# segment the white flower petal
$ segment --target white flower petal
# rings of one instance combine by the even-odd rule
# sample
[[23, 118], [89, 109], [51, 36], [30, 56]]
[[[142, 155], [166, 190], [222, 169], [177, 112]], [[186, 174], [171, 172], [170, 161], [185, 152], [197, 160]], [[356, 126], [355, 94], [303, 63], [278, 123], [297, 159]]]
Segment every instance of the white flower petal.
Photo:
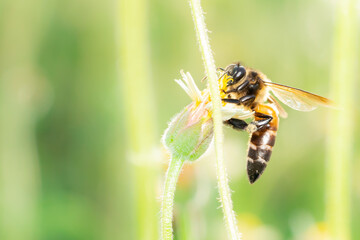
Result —
[[193, 99], [192, 96], [191, 92], [190, 91], [186, 85], [182, 80], [175, 79], [175, 82], [179, 84], [181, 88], [185, 91], [190, 98]]
[[[253, 111], [246, 110], [240, 106], [235, 105], [231, 104], [227, 104], [227, 105], [221, 107], [222, 116], [223, 122], [232, 118], [243, 119], [247, 119], [252, 117], [254, 113]], [[211, 111], [212, 111], [212, 102], [208, 103], [206, 107]]]
[[180, 70], [180, 73], [183, 79], [181, 80], [175, 80], [184, 90], [190, 97], [193, 101], [200, 102], [204, 100], [202, 96], [201, 92], [197, 86], [194, 80], [189, 72], [186, 73], [182, 70]]
[[253, 111], [246, 110], [241, 107], [227, 104], [227, 105], [221, 107], [223, 121], [229, 120], [231, 118], [243, 119], [247, 119], [252, 117], [254, 113]]
[[186, 75], [188, 80], [188, 84], [189, 90], [190, 88], [194, 95], [194, 97], [198, 98], [199, 102], [200, 101], [202, 100], [201, 93], [201, 92], [197, 86], [194, 80], [189, 72], [186, 73]]

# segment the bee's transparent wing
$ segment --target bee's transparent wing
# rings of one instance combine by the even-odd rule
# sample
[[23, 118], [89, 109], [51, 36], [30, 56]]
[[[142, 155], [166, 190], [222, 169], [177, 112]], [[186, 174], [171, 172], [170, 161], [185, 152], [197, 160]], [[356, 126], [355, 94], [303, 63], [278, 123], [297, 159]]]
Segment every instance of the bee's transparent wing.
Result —
[[275, 98], [276, 97], [274, 97], [271, 95], [269, 95], [269, 97], [268, 101], [274, 104], [277, 109], [279, 112], [279, 116], [283, 118], [287, 118], [288, 116], [287, 112], [285, 110]]
[[265, 85], [269, 87], [273, 94], [282, 102], [288, 106], [296, 110], [301, 111], [311, 111], [320, 106], [330, 107], [334, 107], [336, 105], [332, 101], [328, 99], [315, 94], [310, 93], [299, 89], [283, 85], [270, 82], [265, 82]]

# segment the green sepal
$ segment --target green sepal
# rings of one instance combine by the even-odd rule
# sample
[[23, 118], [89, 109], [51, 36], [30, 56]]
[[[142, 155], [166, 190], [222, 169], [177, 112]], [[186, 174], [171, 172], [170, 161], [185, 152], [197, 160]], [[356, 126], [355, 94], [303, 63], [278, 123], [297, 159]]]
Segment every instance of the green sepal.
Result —
[[186, 107], [172, 119], [163, 137], [163, 143], [173, 158], [185, 159], [188, 161], [194, 161], [201, 157], [206, 151], [209, 147], [212, 141], [213, 137], [213, 122], [211, 118], [204, 117], [195, 122], [190, 122], [192, 111], [191, 111], [190, 105]]

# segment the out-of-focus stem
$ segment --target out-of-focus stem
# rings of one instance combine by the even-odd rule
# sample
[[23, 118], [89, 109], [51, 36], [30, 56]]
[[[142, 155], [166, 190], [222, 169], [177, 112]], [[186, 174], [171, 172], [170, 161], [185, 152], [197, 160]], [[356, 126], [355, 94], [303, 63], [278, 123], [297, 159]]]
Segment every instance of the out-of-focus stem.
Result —
[[128, 144], [128, 155], [134, 171], [133, 175], [135, 184], [134, 188], [135, 196], [136, 222], [136, 239], [145, 239], [143, 240], [157, 239], [158, 226], [156, 196], [156, 169], [158, 160], [154, 158], [155, 147], [159, 141], [155, 137], [156, 131], [155, 108], [152, 84], [150, 80], [149, 41], [147, 29], [148, 29], [148, 13], [147, 15], [148, 4], [148, 0], [118, 0], [117, 5], [116, 18], [118, 53], [120, 79], [122, 91], [118, 94], [122, 96], [120, 105], [125, 106], [124, 117], [127, 133], [126, 137]]
[[39, 104], [43, 93], [40, 89], [44, 86], [37, 72], [36, 65], [36, 57], [40, 33], [43, 25], [43, 15], [41, 1], [31, 1], [11, 0], [1, 4], [6, 9], [2, 9], [1, 24], [0, 53], [0, 161], [0, 239], [32, 240], [39, 239], [37, 235], [38, 225], [37, 212], [40, 177], [35, 134], [35, 125]]
[[354, 87], [356, 83], [355, 77], [356, 49], [357, 48], [356, 35], [358, 28], [357, 24], [355, 0], [338, 0], [336, 7], [336, 17], [334, 37], [332, 71], [331, 75], [332, 79], [331, 85], [332, 97], [339, 107], [340, 111], [332, 110], [330, 116], [328, 150], [327, 174], [326, 179], [327, 187], [326, 194], [326, 213], [328, 227], [331, 239], [337, 239], [346, 240], [351, 239], [350, 226], [350, 193], [351, 165], [353, 149], [353, 135], [354, 121], [353, 108], [355, 103], [354, 94]]
[[235, 215], [233, 209], [231, 197], [231, 192], [228, 184], [228, 180], [223, 157], [223, 137], [221, 109], [221, 102], [215, 64], [210, 45], [207, 33], [207, 31], [204, 19], [204, 15], [201, 7], [200, 0], [190, 0], [190, 4], [198, 40], [208, 80], [211, 98], [213, 105], [214, 134], [215, 138], [216, 161], [218, 184], [220, 199], [224, 215], [225, 223], [228, 231], [229, 239], [236, 240], [240, 239], [240, 234], [237, 227]]
[[183, 165], [185, 160], [179, 159], [174, 158], [170, 160], [168, 169], [166, 174], [164, 186], [164, 190], [162, 199], [161, 216], [161, 240], [169, 240], [173, 239], [173, 234], [172, 223], [173, 213], [174, 197], [176, 188], [176, 184]]

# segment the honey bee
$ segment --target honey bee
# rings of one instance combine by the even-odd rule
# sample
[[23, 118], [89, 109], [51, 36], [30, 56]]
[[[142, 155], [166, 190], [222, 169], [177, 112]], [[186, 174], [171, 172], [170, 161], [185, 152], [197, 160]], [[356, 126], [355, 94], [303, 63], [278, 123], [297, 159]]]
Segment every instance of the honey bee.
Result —
[[223, 73], [222, 79], [223, 83], [222, 92], [222, 101], [240, 106], [247, 110], [254, 111], [254, 121], [248, 123], [240, 119], [232, 118], [224, 122], [227, 125], [231, 126], [235, 129], [249, 132], [251, 135], [248, 148], [247, 167], [247, 172], [250, 183], [254, 183], [261, 175], [264, 171], [270, 159], [275, 141], [279, 123], [279, 117], [286, 118], [287, 113], [276, 100], [274, 96], [283, 103], [292, 108], [299, 111], [310, 111], [319, 106], [329, 107], [334, 106], [333, 102], [326, 98], [295, 88], [271, 82], [263, 73], [241, 65], [240, 63], [230, 65], [224, 69], [219, 68]]

